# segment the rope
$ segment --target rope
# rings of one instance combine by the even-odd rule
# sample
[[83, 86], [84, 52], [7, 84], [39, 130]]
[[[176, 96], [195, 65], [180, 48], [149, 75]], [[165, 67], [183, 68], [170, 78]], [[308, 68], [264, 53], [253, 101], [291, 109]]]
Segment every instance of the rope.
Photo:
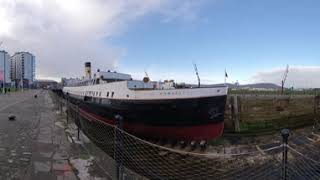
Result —
[[309, 160], [317, 164], [320, 164], [320, 162], [317, 161], [312, 159], [313, 158], [310, 158], [306, 156], [302, 153], [296, 150], [290, 146], [288, 145], [287, 147], [291, 150], [293, 151], [304, 158]]

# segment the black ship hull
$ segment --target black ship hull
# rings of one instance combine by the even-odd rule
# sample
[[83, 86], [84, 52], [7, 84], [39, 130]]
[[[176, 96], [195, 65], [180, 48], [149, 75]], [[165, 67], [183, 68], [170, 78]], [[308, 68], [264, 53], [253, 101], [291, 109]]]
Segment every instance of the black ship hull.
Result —
[[198, 98], [161, 100], [120, 100], [112, 99], [75, 96], [76, 95], [64, 94], [65, 98], [70, 102], [79, 106], [82, 115], [100, 123], [115, 124], [115, 116], [120, 115], [123, 119], [124, 129], [128, 132], [138, 136], [153, 138], [164, 138], [182, 140], [205, 140], [212, 139], [221, 135], [223, 131], [224, 123], [224, 114], [226, 98], [228, 96], [219, 96]]

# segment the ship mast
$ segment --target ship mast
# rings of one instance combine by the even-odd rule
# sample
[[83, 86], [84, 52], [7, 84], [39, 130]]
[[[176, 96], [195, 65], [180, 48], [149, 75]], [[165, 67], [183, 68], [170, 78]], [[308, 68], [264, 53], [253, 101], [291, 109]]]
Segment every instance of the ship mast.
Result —
[[289, 70], [289, 65], [287, 65], [282, 79], [281, 84], [281, 94], [285, 93], [284, 92], [284, 87], [287, 77]]
[[193, 66], [194, 64], [194, 69], [197, 77], [198, 83], [198, 88], [200, 88], [200, 78], [198, 72], [197, 66], [194, 62]]

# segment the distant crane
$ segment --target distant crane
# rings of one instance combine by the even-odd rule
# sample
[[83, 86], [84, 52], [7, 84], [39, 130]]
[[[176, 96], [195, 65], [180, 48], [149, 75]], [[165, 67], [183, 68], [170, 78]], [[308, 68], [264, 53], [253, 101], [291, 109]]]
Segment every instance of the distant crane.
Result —
[[284, 90], [284, 86], [286, 81], [289, 70], [289, 65], [287, 65], [284, 73], [282, 78], [281, 85], [281, 94], [283, 94]]
[[195, 72], [197, 77], [198, 83], [198, 88], [200, 88], [200, 78], [198, 72], [197, 65], [194, 63], [193, 62]]

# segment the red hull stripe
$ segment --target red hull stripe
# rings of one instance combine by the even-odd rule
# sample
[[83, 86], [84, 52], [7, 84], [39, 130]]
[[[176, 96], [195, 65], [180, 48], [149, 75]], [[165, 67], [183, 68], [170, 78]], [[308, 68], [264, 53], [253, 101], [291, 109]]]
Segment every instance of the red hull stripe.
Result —
[[[223, 132], [224, 126], [224, 122], [217, 123], [211, 124], [200, 125], [186, 126], [155, 126], [143, 124], [133, 123], [124, 122], [124, 129], [128, 132], [136, 135], [140, 135], [146, 137], [152, 137], [163, 138], [183, 140], [206, 140], [215, 138], [221, 136]], [[88, 112], [80, 108], [80, 114], [85, 117], [90, 121], [97, 121], [113, 126], [115, 125], [115, 121]]]

